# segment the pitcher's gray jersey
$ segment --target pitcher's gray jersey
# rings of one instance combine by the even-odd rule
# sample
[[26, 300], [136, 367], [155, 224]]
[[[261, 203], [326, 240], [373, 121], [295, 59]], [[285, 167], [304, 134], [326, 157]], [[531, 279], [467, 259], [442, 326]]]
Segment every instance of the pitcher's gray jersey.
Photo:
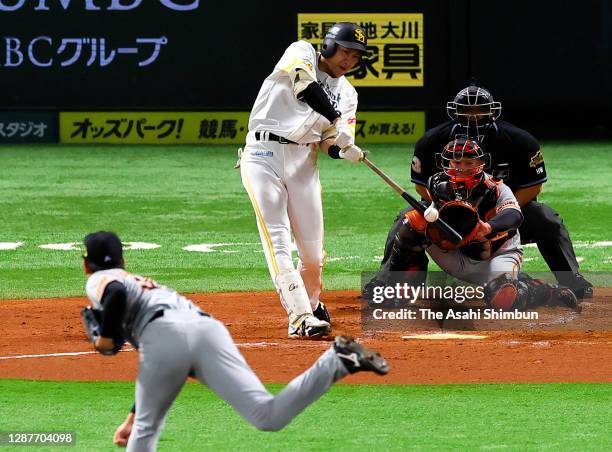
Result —
[[87, 296], [96, 308], [102, 309], [101, 300], [108, 285], [112, 282], [116, 281], [120, 283], [126, 288], [127, 296], [125, 313], [121, 323], [127, 340], [137, 347], [143, 328], [157, 311], [169, 309], [181, 311], [183, 310], [201, 312], [191, 301], [175, 291], [148, 278], [129, 273], [121, 268], [97, 271], [89, 277], [86, 287]]

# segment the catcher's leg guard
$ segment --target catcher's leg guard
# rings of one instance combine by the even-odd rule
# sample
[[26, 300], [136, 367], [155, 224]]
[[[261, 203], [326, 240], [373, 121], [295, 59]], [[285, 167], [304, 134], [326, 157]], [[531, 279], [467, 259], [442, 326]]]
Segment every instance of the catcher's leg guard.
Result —
[[508, 311], [515, 309], [520, 310], [526, 309], [529, 296], [529, 289], [526, 284], [518, 280], [514, 280], [510, 274], [505, 273], [488, 282], [485, 286], [485, 301], [488, 306], [494, 309]]
[[533, 278], [525, 273], [519, 273], [518, 279], [521, 283], [525, 284], [529, 291], [528, 302], [528, 306], [532, 307], [545, 305], [550, 306], [567, 306], [575, 309], [579, 303], [575, 294], [570, 288], [549, 284], [542, 280]]
[[[405, 283], [415, 286], [419, 285], [425, 282], [428, 261], [424, 249], [425, 236], [414, 229], [408, 220], [404, 219], [402, 224], [397, 230], [393, 239], [392, 247], [389, 259], [383, 266], [385, 270], [384, 280], [378, 279], [383, 270], [371, 281], [364, 288], [362, 296], [373, 306], [372, 299], [373, 292], [377, 286], [393, 285], [397, 283]], [[402, 300], [390, 300], [385, 304], [390, 307], [398, 307], [404, 304]]]
[[535, 279], [525, 273], [521, 272], [518, 277], [518, 280], [527, 286], [529, 291], [528, 302], [528, 306], [532, 307], [545, 305], [548, 304], [552, 297], [553, 287], [540, 279]]
[[405, 219], [399, 229], [396, 233], [393, 242], [391, 255], [389, 261], [391, 271], [395, 271], [420, 270], [424, 261], [424, 251], [425, 235], [413, 228], [409, 220]]
[[[420, 225], [420, 230], [411, 224], [410, 219], [417, 215], [417, 212], [410, 208], [400, 212], [388, 235], [381, 267], [378, 272], [364, 287], [362, 293], [362, 298], [372, 306], [379, 306], [372, 302], [373, 294], [377, 287], [384, 286], [400, 282], [409, 282], [415, 286], [425, 282], [427, 274], [428, 260], [424, 250], [425, 237], [423, 233], [425, 225]], [[420, 220], [424, 221], [419, 213]], [[418, 217], [413, 221], [418, 222]], [[405, 272], [410, 272], [410, 275]]]

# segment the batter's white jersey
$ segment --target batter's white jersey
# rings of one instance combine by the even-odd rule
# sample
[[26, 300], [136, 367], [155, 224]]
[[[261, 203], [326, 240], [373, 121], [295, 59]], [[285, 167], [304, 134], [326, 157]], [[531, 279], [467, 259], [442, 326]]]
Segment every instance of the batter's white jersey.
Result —
[[298, 40], [289, 46], [271, 74], [264, 80], [250, 115], [247, 144], [254, 144], [254, 132], [268, 131], [297, 143], [304, 144], [320, 142], [324, 131], [330, 127], [330, 122], [304, 102], [296, 99], [293, 83], [297, 69], [307, 71], [311, 78], [317, 81], [329, 98], [332, 105], [349, 123], [354, 125], [358, 101], [356, 91], [344, 76], [334, 78], [318, 69], [318, 54], [310, 43]]

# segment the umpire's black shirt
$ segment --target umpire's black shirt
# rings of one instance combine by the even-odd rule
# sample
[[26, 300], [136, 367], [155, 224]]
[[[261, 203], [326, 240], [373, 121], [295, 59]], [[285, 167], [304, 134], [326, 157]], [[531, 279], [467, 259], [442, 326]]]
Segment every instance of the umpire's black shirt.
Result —
[[[505, 121], [498, 120], [488, 129], [484, 138], [480, 143], [484, 151], [491, 154], [492, 168], [485, 170], [498, 179], [503, 179], [505, 184], [510, 187], [513, 191], [543, 183], [547, 180], [546, 170], [540, 147], [536, 139], [529, 133]], [[457, 123], [449, 121], [427, 131], [416, 143], [411, 168], [411, 181], [416, 184], [422, 185], [426, 187], [429, 177], [440, 170], [436, 165], [435, 154], [441, 152], [446, 144], [463, 132]]]

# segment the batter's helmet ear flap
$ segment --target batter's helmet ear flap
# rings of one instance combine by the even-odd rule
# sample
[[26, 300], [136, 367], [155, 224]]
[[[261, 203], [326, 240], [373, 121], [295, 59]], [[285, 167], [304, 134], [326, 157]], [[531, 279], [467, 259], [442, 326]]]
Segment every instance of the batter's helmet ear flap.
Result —
[[321, 55], [326, 58], [330, 58], [335, 54], [336, 50], [336, 42], [332, 39], [326, 38], [323, 42], [321, 49]]

